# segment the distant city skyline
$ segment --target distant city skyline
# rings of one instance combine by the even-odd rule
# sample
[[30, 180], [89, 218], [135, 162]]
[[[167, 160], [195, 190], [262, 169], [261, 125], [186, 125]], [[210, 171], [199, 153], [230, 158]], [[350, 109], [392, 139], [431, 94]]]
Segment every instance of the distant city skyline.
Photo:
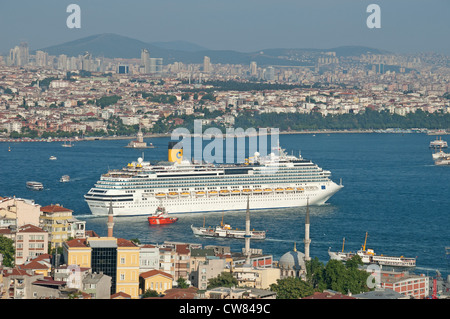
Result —
[[[310, 48], [325, 49], [350, 45], [365, 46], [398, 53], [409, 53], [432, 52], [450, 54], [450, 43], [448, 39], [450, 28], [450, 20], [447, 16], [450, 11], [450, 1], [442, 0], [421, 1], [417, 0], [360, 0], [314, 0], [297, 2], [290, 0], [271, 1], [267, 0], [218, 1], [204, 0], [184, 1], [180, 0], [158, 1], [149, 2], [137, 0], [124, 2], [100, 0], [94, 1], [81, 0], [61, 1], [42, 0], [38, 1], [24, 0], [2, 2], [0, 13], [0, 53], [7, 54], [9, 50], [23, 42], [27, 42], [31, 51], [97, 34], [106, 33], [114, 33], [147, 42], [172, 41], [187, 41], [212, 50], [233, 50], [243, 52], [249, 52], [272, 48]], [[369, 29], [365, 23], [369, 15], [366, 11], [369, 4], [378, 4], [381, 9], [381, 29]], [[69, 29], [66, 24], [66, 20], [70, 14], [65, 11], [72, 2], [81, 7], [81, 28]]]

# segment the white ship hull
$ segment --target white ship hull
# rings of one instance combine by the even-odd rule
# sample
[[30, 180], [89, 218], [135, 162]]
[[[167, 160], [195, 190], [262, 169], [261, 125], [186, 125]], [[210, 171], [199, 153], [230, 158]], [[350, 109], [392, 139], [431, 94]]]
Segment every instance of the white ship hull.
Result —
[[[245, 210], [247, 206], [247, 195], [242, 193], [237, 195], [232, 194], [224, 195], [207, 195], [197, 196], [194, 192], [190, 192], [190, 196], [168, 196], [162, 199], [152, 196], [144, 197], [147, 199], [142, 201], [144, 193], [137, 190], [134, 194], [134, 200], [129, 202], [112, 202], [114, 215], [119, 216], [151, 215], [159, 205], [164, 205], [170, 214], [199, 213]], [[311, 183], [301, 192], [277, 192], [254, 194], [250, 194], [250, 206], [252, 210], [273, 209], [306, 206], [309, 198], [309, 205], [322, 205], [333, 195], [343, 187], [331, 181], [315, 185]], [[93, 215], [108, 215], [109, 201], [98, 201], [87, 199], [86, 200]]]

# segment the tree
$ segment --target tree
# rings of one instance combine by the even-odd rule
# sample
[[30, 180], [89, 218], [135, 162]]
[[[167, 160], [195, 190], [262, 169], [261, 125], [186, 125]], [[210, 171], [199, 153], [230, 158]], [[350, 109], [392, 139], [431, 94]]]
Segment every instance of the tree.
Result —
[[314, 258], [308, 261], [306, 261], [306, 282], [308, 283], [315, 289], [322, 291], [326, 289], [326, 285], [323, 278], [324, 265], [319, 260], [317, 257]]
[[357, 294], [362, 292], [366, 292], [370, 290], [367, 286], [367, 278], [371, 275], [367, 272], [358, 268], [362, 263], [360, 256], [355, 256], [344, 264], [342, 261], [336, 260], [330, 260], [327, 264], [324, 270], [324, 278], [327, 288], [346, 294], [350, 292], [353, 294]]
[[228, 272], [222, 272], [220, 275], [215, 278], [209, 279], [207, 289], [210, 289], [218, 287], [231, 287], [239, 285], [237, 279], [233, 277], [232, 273]]
[[15, 255], [14, 242], [13, 240], [3, 236], [0, 236], [0, 252], [3, 256], [3, 262], [4, 266], [9, 267], [14, 267], [14, 257]]
[[314, 292], [314, 288], [308, 283], [297, 277], [289, 277], [282, 279], [278, 279], [276, 284], [271, 284], [270, 287], [271, 290], [277, 293], [277, 299], [297, 299], [312, 295]]
[[147, 290], [146, 290], [142, 296], [142, 298], [155, 297], [159, 297], [158, 291], [157, 293], [155, 290], [151, 290], [149, 289]]
[[185, 279], [181, 277], [177, 280], [177, 283], [178, 287], [183, 289], [188, 288], [189, 288], [189, 285], [187, 284]]

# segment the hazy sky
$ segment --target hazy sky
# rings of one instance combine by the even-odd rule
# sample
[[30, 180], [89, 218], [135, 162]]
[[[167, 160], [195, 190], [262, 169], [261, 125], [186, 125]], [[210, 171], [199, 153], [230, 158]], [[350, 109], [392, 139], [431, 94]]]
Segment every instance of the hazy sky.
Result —
[[[0, 52], [6, 53], [12, 47], [23, 41], [28, 42], [31, 49], [37, 49], [100, 33], [115, 33], [148, 42], [181, 40], [193, 42], [210, 49], [228, 49], [246, 52], [270, 48], [329, 48], [345, 45], [362, 45], [397, 52], [427, 52], [432, 51], [450, 54], [450, 0], [247, 0], [44, 0], [0, 0]], [[67, 6], [73, 3], [81, 6], [81, 29], [69, 29], [66, 24], [66, 20], [70, 13], [66, 13]], [[366, 11], [368, 4], [378, 4], [381, 9], [381, 29], [369, 29], [366, 24], [366, 20], [369, 15]]]

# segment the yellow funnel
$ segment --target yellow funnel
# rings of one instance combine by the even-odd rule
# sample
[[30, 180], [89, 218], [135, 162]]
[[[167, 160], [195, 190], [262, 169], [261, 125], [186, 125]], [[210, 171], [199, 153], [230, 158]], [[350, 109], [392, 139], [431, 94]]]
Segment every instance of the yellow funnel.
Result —
[[168, 151], [168, 161], [170, 162], [174, 162], [181, 163], [183, 156], [183, 150], [181, 145], [177, 142], [169, 142]]

